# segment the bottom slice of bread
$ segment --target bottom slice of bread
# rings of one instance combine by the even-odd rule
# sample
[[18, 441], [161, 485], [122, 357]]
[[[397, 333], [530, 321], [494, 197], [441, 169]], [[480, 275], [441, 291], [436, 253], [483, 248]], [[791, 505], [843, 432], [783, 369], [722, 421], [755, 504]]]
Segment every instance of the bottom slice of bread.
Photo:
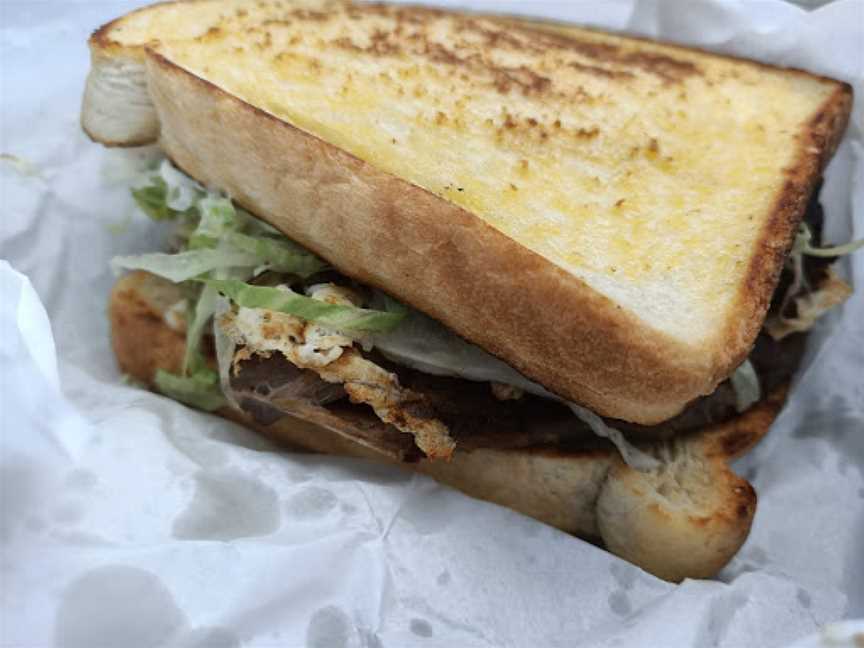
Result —
[[[216, 413], [242, 424], [279, 443], [310, 451], [382, 461], [424, 473], [469, 495], [511, 508], [567, 532], [604, 545], [608, 550], [659, 577], [670, 581], [713, 576], [734, 556], [747, 537], [756, 509], [756, 493], [748, 482], [733, 473], [727, 462], [749, 450], [765, 433], [782, 406], [787, 391], [784, 386], [738, 417], [675, 440], [644, 448], [664, 460], [661, 468], [645, 473], [624, 465], [615, 449], [542, 448], [458, 450], [449, 462], [423, 460], [410, 464], [356, 434], [356, 427], [315, 406], [266, 426], [255, 422], [247, 413], [225, 407]], [[123, 276], [113, 288], [110, 307], [113, 346], [121, 371], [152, 387], [156, 369], [176, 372], [181, 365], [185, 344], [183, 331], [166, 323], [165, 312], [182, 297], [176, 286], [142, 271]]]

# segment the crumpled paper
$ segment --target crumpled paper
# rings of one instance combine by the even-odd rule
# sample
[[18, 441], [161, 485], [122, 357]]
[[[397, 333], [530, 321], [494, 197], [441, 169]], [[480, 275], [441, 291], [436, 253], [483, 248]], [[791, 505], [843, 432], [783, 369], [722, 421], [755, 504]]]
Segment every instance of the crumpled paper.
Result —
[[[759, 491], [759, 509], [749, 541], [717, 581], [689, 581], [673, 587], [590, 545], [507, 510], [464, 497], [425, 478], [358, 461], [287, 453], [234, 425], [122, 383], [109, 348], [105, 304], [113, 279], [107, 266], [111, 255], [157, 250], [165, 233], [134, 213], [126, 188], [116, 177], [118, 155], [88, 142], [78, 127], [79, 102], [88, 64], [85, 40], [91, 30], [130, 9], [130, 3], [5, 2], [0, 43], [3, 94], [1, 151], [29, 162], [1, 161], [0, 276], [0, 392], [2, 515], [0, 527], [0, 642], [3, 646], [232, 648], [273, 646], [325, 648], [595, 646], [782, 646], [815, 632], [828, 621], [864, 615], [864, 295], [864, 253], [841, 262], [842, 271], [859, 289], [850, 302], [818, 324], [789, 403], [767, 438], [737, 466]], [[780, 1], [607, 2], [458, 2], [475, 8], [562, 18], [690, 43], [840, 77], [864, 94], [864, 2], [842, 0], [810, 13]], [[827, 212], [827, 237], [836, 242], [864, 236], [864, 112], [857, 102], [850, 130], [827, 174], [822, 196]]]

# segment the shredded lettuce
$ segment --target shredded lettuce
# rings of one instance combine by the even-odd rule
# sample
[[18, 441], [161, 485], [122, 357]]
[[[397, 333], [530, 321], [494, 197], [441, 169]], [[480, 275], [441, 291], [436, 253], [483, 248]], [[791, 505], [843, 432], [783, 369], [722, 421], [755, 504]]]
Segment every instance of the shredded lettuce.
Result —
[[[116, 257], [112, 262], [112, 268], [145, 270], [176, 283], [197, 279], [212, 279], [216, 284], [205, 281], [197, 297], [189, 300], [182, 376], [159, 370], [155, 379], [156, 386], [162, 393], [192, 406], [210, 411], [227, 403], [221, 388], [228, 378], [226, 359], [230, 362], [231, 344], [213, 323], [220, 368], [218, 373], [207, 368], [200, 346], [206, 328], [220, 304], [227, 308], [227, 300], [219, 296], [219, 284], [247, 286], [241, 281], [251, 276], [256, 268], [307, 276], [328, 267], [320, 259], [283, 238], [276, 230], [234, 206], [229, 198], [215, 192], [209, 192], [163, 159], [159, 166], [144, 173], [132, 190], [132, 196], [143, 212], [153, 219], [178, 221], [178, 239], [181, 250], [175, 254], [158, 253]], [[312, 314], [328, 322], [337, 322], [349, 328], [356, 326], [361, 330], [382, 330], [390, 324], [391, 315], [324, 304]], [[297, 294], [294, 309], [307, 313], [314, 312], [305, 301], [322, 304]], [[245, 296], [245, 289], [237, 293]]]
[[836, 246], [819, 247], [813, 245], [813, 235], [808, 225], [802, 222], [796, 235], [787, 264], [792, 269], [793, 277], [790, 285], [783, 296], [779, 310], [779, 320], [781, 324], [790, 321], [785, 314], [790, 304], [802, 294], [809, 294], [810, 290], [804, 270], [804, 256], [813, 256], [827, 258], [842, 256], [853, 253], [864, 246], [864, 239], [855, 240], [848, 243]]
[[213, 411], [224, 406], [226, 401], [219, 387], [219, 375], [215, 371], [205, 368], [201, 368], [188, 376], [182, 376], [158, 369], [155, 378], [155, 384], [158, 390], [163, 394], [193, 407], [207, 411]]
[[199, 214], [199, 221], [189, 240], [188, 245], [189, 249], [210, 248], [215, 248], [219, 242], [228, 232], [232, 232], [238, 229], [239, 225], [236, 218], [236, 211], [229, 199], [213, 195], [208, 195], [195, 203]]
[[259, 264], [259, 258], [242, 250], [225, 248], [191, 250], [175, 254], [155, 253], [115, 257], [110, 263], [115, 272], [121, 269], [134, 270], [144, 270], [172, 281], [178, 283], [198, 277], [214, 270], [240, 267], [253, 268]]
[[248, 234], [258, 236], [268, 236], [285, 237], [281, 232], [261, 219], [257, 218], [248, 212], [235, 206], [236, 212], [235, 217], [239, 225], [241, 231]]
[[816, 247], [812, 245], [813, 236], [807, 224], [802, 222], [797, 233], [793, 247], [792, 254], [801, 254], [820, 257], [835, 257], [847, 255], [853, 253], [859, 249], [864, 248], [864, 239], [854, 240], [848, 243], [835, 246]]
[[551, 394], [539, 385], [529, 380], [507, 364], [478, 347], [462, 339], [440, 323], [381, 294], [372, 304], [403, 315], [405, 319], [396, 330], [372, 336], [372, 342], [375, 348], [390, 360], [429, 374], [458, 377], [481, 382], [498, 382], [514, 386], [536, 395], [552, 398]]
[[[239, 267], [254, 269], [256, 273], [267, 270], [307, 277], [329, 267], [324, 261], [290, 241], [270, 226], [233, 205], [231, 199], [216, 192], [209, 192], [164, 160], [157, 169], [149, 171], [142, 176], [132, 194], [140, 208], [154, 220], [178, 220], [177, 238], [181, 252], [175, 255], [156, 254], [117, 258], [113, 263], [115, 268], [147, 270], [177, 283], [205, 273]], [[221, 250], [217, 254], [206, 250]]]
[[158, 169], [158, 177], [164, 184], [166, 188], [166, 203], [169, 208], [178, 212], [183, 212], [192, 208], [195, 204], [206, 192], [200, 184], [174, 167], [167, 159], [162, 159]]
[[230, 373], [236, 349], [236, 345], [233, 339], [227, 335], [220, 324], [220, 317], [231, 310], [230, 301], [217, 294], [212, 326], [221, 390], [229, 404], [235, 408], [239, 408], [230, 385]]
[[382, 332], [393, 330], [404, 319], [404, 314], [367, 309], [352, 306], [332, 304], [296, 293], [285, 287], [276, 288], [252, 285], [236, 280], [204, 280], [206, 284], [212, 286], [241, 307], [266, 309], [289, 314], [342, 332]]
[[183, 374], [194, 372], [205, 365], [205, 360], [200, 351], [200, 343], [207, 323], [214, 315], [219, 294], [214, 288], [205, 284], [192, 310], [191, 322], [186, 327], [186, 345], [183, 363]]
[[203, 187], [187, 176], [173, 167], [168, 161], [163, 159], [158, 168], [147, 171], [140, 175], [131, 191], [134, 200], [143, 211], [154, 220], [173, 220], [182, 215], [190, 215], [195, 205], [206, 193]]
[[730, 381], [736, 396], [736, 412], [742, 413], [755, 403], [759, 401], [761, 397], [761, 390], [758, 376], [750, 360], [745, 360], [735, 371], [730, 377]]
[[590, 410], [574, 403], [567, 403], [573, 413], [590, 427], [593, 433], [612, 442], [618, 450], [625, 463], [632, 468], [641, 471], [649, 471], [661, 467], [661, 461], [641, 450], [629, 442], [620, 431], [607, 425], [602, 418]]
[[[144, 270], [177, 283], [193, 280], [207, 279], [196, 297], [189, 300], [182, 376], [160, 371], [156, 377], [156, 386], [163, 393], [200, 409], [211, 410], [223, 406], [226, 400], [220, 389], [220, 383], [227, 383], [228, 373], [225, 357], [230, 355], [229, 342], [215, 330], [217, 355], [221, 356], [219, 374], [208, 369], [200, 349], [202, 338], [220, 303], [227, 309], [228, 301], [219, 296], [219, 290], [231, 285], [241, 301], [245, 295], [260, 295], [259, 291], [242, 283], [257, 270], [270, 270], [307, 277], [329, 267], [322, 260], [284, 238], [278, 231], [234, 206], [230, 199], [216, 192], [210, 192], [164, 160], [158, 166], [143, 173], [132, 190], [132, 196], [143, 212], [157, 221], [177, 221], [176, 239], [181, 250], [174, 254], [157, 253], [115, 257], [112, 261], [114, 272], [124, 269]], [[278, 292], [282, 302], [290, 301], [295, 314], [313, 315], [323, 323], [335, 323], [348, 329], [384, 331], [396, 318], [390, 314], [325, 304], [299, 295]]]
[[255, 256], [261, 266], [273, 271], [294, 274], [304, 278], [308, 277], [328, 268], [328, 264], [287, 239], [262, 236], [253, 236], [236, 232], [230, 232], [226, 237], [228, 242], [238, 249]]

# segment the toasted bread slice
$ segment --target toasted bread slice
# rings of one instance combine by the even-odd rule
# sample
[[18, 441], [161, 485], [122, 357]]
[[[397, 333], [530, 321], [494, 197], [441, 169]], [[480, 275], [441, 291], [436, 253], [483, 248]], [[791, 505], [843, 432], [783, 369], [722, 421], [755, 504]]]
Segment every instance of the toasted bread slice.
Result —
[[[746, 357], [765, 316], [778, 275], [808, 197], [847, 122], [852, 92], [846, 84], [800, 72], [582, 29], [518, 24], [512, 20], [415, 8], [327, 3], [260, 2], [249, 5], [219, 0], [152, 6], [99, 29], [90, 41], [93, 63], [84, 104], [83, 125], [93, 138], [109, 144], [134, 144], [156, 136], [171, 159], [197, 179], [229, 191], [235, 200], [363, 283], [380, 287], [431, 315], [557, 394], [610, 417], [651, 425], [673, 416], [695, 397], [709, 393]], [[156, 110], [143, 120], [137, 109], [149, 102]]]
[[[710, 577], [724, 566], [747, 538], [757, 499], [750, 484], [732, 473], [727, 463], [754, 445], [767, 430], [786, 397], [784, 388], [736, 419], [667, 444], [646, 447], [664, 460], [663, 468], [647, 473], [635, 471], [621, 462], [613, 448], [562, 450], [546, 446], [517, 450], [491, 449], [457, 450], [450, 462], [426, 461], [405, 464], [406, 448], [370, 412], [337, 410], [298, 403], [295, 414], [264, 426], [237, 409], [223, 408], [218, 414], [243, 424], [276, 441], [316, 452], [358, 457], [387, 462], [425, 473], [474, 497], [506, 506], [570, 533], [601, 542], [614, 553], [663, 578], [676, 581], [689, 577]], [[156, 369], [179, 370], [185, 345], [182, 325], [171, 329], [164, 315], [182, 296], [175, 285], [141, 271], [122, 277], [113, 289], [110, 307], [113, 347], [122, 371], [151, 386]], [[400, 435], [410, 444], [411, 435]]]

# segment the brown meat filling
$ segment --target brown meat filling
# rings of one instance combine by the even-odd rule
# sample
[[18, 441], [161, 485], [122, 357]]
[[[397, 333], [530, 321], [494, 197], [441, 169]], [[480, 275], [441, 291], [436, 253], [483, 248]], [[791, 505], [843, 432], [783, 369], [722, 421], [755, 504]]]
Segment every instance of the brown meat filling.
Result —
[[[375, 359], [376, 363], [397, 374], [400, 384], [424, 397], [417, 414], [432, 415], [447, 425], [459, 448], [472, 449], [481, 447], [514, 448], [542, 445], [591, 445], [599, 441], [585, 424], [560, 403], [530, 395], [517, 400], [500, 401], [492, 395], [488, 384], [447, 377], [433, 376]], [[269, 357], [253, 356], [238, 363], [239, 370], [231, 380], [231, 386], [241, 407], [262, 424], [270, 424], [295, 409], [291, 405], [298, 400], [336, 410], [346, 406], [340, 386], [326, 383], [310, 370], [299, 370], [280, 354], [274, 353]], [[621, 430], [633, 439], [661, 439], [701, 428], [708, 424], [724, 421], [736, 415], [734, 391], [727, 380], [711, 395], [697, 400], [676, 417], [657, 426], [642, 426], [606, 418], [608, 424]], [[777, 343], [765, 334], [760, 336], [751, 358], [765, 393], [787, 381], [793, 374], [800, 360], [806, 334], [794, 334]], [[369, 407], [352, 404], [353, 408], [369, 410], [369, 415], [374, 416]]]

